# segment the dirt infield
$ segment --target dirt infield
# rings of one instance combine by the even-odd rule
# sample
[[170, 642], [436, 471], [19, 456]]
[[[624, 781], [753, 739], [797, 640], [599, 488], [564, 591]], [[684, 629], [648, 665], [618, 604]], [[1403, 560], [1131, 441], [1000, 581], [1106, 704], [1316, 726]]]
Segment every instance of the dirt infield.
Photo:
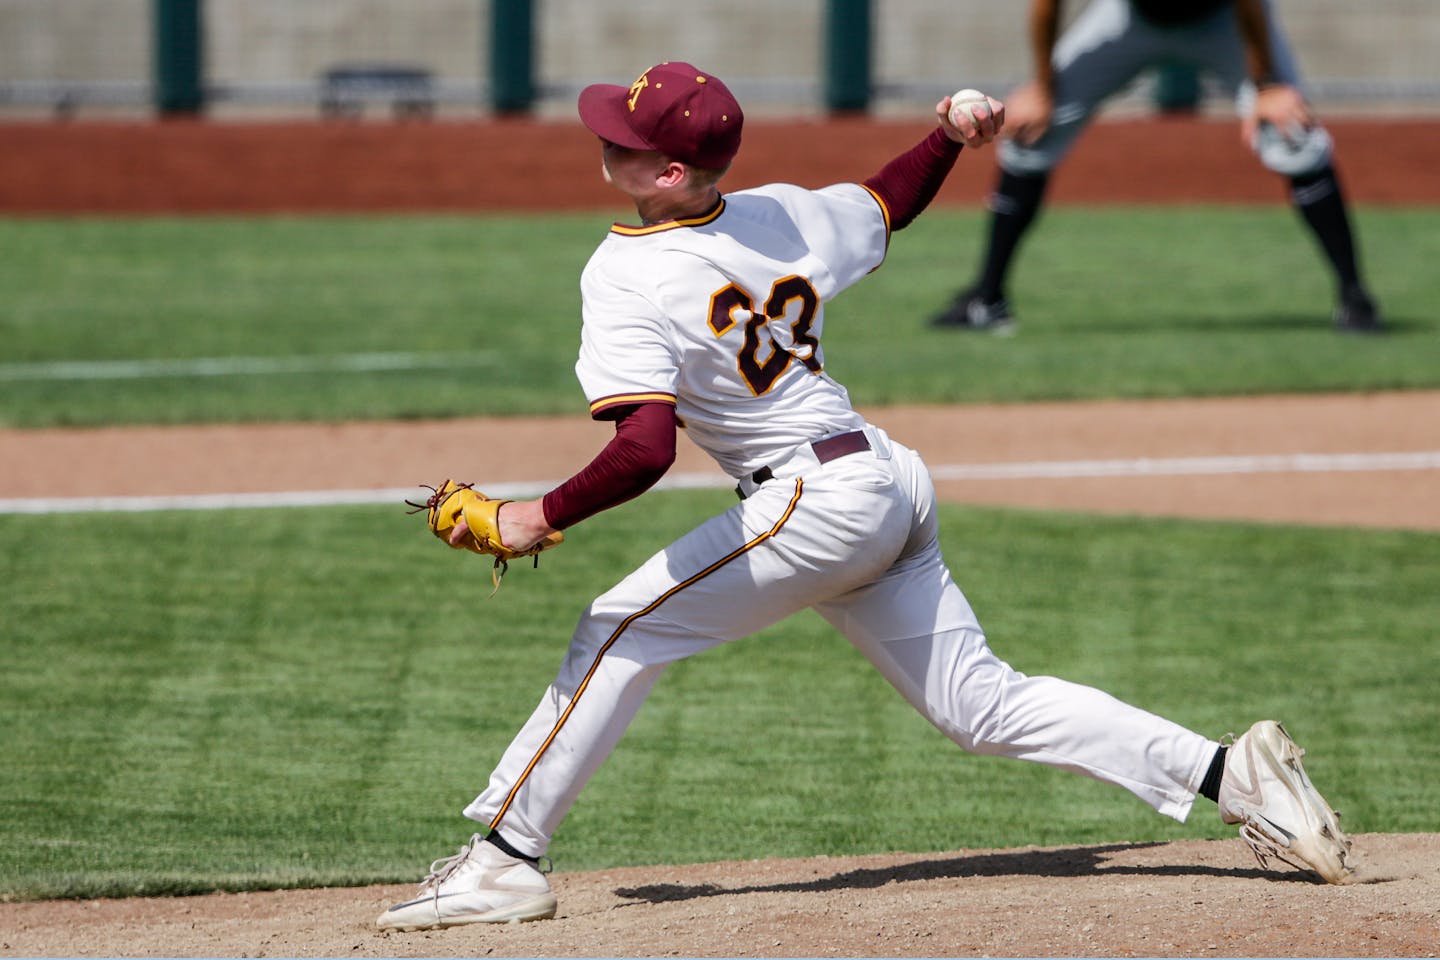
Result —
[[[1131, 514], [1440, 530], [1440, 497], [1435, 496], [1436, 470], [1385, 462], [1386, 455], [1440, 454], [1440, 391], [1390, 393], [1051, 404], [894, 407], [864, 411], [869, 418], [926, 455], [942, 497], [957, 502]], [[0, 472], [0, 499], [298, 492], [332, 488], [338, 480], [351, 490], [395, 490], [454, 471], [454, 444], [487, 450], [487, 483], [558, 483], [580, 467], [612, 435], [611, 427], [580, 416], [434, 421], [151, 427], [41, 431], [0, 429], [0, 462], [25, 466]], [[673, 473], [724, 478], [700, 449], [682, 439]]]
[[622, 869], [553, 876], [561, 910], [553, 921], [390, 935], [374, 932], [373, 920], [391, 902], [414, 890], [404, 886], [155, 899], [0, 905], [1, 956], [504, 957], [1152, 956], [1201, 957], [1435, 956], [1440, 939], [1440, 838], [1370, 834], [1356, 838], [1365, 872], [1362, 882], [1341, 888], [1315, 884], [1296, 874], [1263, 873], [1240, 841], [1141, 844], [768, 861]]
[[[1353, 824], [1361, 882], [1344, 888], [1314, 884], [1295, 874], [1261, 871], [1239, 840], [757, 861], [555, 874], [561, 914], [547, 923], [386, 936], [372, 930], [373, 917], [410, 887], [293, 891], [181, 898], [0, 904], [0, 956], [421, 956], [1436, 956], [1440, 948], [1440, 835], [1386, 835], [1383, 824]], [[0, 131], [0, 214], [298, 212], [616, 207], [615, 198], [598, 183], [592, 138], [569, 124], [212, 125], [16, 124]], [[483, 434], [500, 481], [562, 479], [603, 443], [607, 428], [579, 418], [429, 423], [41, 431], [0, 431], [0, 482], [0, 498], [314, 490], [316, 478], [343, 477], [350, 488], [403, 487], [450, 469], [434, 459], [463, 432]], [[880, 410], [866, 412], [898, 438], [919, 446], [932, 466], [1210, 458], [1264, 465], [1267, 458], [1435, 451], [1440, 392], [1402, 394]], [[940, 493], [955, 501], [1182, 516], [1440, 529], [1434, 469], [1300, 469], [1168, 474], [1143, 468], [1123, 476], [943, 480]], [[1269, 203], [1283, 199], [1282, 187], [1238, 145], [1232, 123], [1184, 120], [1106, 124], [1090, 133], [1054, 185], [1058, 202], [1210, 200]], [[848, 123], [826, 125], [755, 124], [732, 177], [737, 185], [779, 178], [813, 185], [867, 174], [923, 134], [925, 125]], [[1440, 203], [1440, 123], [1332, 123], [1351, 195], [1367, 203]], [[989, 184], [988, 176], [951, 179], [939, 202], [978, 204]], [[711, 470], [689, 444], [676, 470]], [[545, 431], [548, 459], [534, 456], [536, 431]]]

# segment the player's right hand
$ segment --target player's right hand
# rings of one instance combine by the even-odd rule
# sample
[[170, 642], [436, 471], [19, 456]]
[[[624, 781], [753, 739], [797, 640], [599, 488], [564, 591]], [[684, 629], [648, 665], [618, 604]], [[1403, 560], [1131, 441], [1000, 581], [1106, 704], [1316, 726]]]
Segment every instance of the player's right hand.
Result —
[[1257, 91], [1254, 107], [1242, 122], [1242, 136], [1247, 145], [1254, 149], [1259, 123], [1266, 122], [1281, 131], [1304, 131], [1314, 126], [1314, 119], [1302, 94], [1295, 86], [1287, 84], [1273, 84], [1262, 87]]
[[1053, 99], [1049, 91], [1039, 84], [1032, 81], [1017, 88], [1007, 96], [1006, 104], [1007, 110], [1006, 135], [1022, 145], [1029, 146], [1041, 137], [1049, 127], [1054, 107]]
[[947, 96], [936, 104], [936, 114], [941, 126], [949, 138], [972, 149], [977, 149], [991, 142], [999, 135], [1006, 121], [1006, 105], [987, 95], [983, 104], [974, 100], [975, 111], [957, 111], [963, 114], [958, 125], [952, 121], [951, 113], [952, 99]]

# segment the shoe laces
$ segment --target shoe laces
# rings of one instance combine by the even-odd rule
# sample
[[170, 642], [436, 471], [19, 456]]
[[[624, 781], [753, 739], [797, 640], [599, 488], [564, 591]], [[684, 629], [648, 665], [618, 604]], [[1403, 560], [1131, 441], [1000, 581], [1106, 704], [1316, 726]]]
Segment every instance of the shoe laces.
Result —
[[1270, 860], [1278, 860], [1298, 870], [1309, 871], [1309, 867], [1302, 863], [1298, 863], [1286, 855], [1283, 848], [1259, 826], [1253, 818], [1247, 818], [1239, 829], [1240, 836], [1248, 845], [1262, 869], [1268, 869]]
[[421, 882], [421, 890], [433, 889], [438, 897], [439, 886], [450, 878], [466, 863], [478, 844], [483, 838], [481, 834], [475, 833], [467, 843], [459, 848], [456, 854], [432, 862], [429, 873]]
[[[429, 872], [420, 884], [421, 890], [435, 890], [437, 898], [439, 887], [462, 868], [469, 860], [477, 845], [486, 838], [483, 834], [475, 833], [467, 843], [459, 847], [456, 854], [438, 859], [431, 864]], [[531, 862], [535, 869], [542, 874], [550, 874], [553, 870], [553, 861], [547, 856], [542, 856]]]

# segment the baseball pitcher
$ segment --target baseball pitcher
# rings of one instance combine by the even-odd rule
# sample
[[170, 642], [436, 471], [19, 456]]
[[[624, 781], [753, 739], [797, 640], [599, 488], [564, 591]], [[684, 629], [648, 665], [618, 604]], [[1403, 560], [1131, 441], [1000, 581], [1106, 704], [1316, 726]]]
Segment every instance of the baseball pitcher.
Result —
[[1223, 818], [1240, 824], [1259, 856], [1288, 859], [1336, 882], [1346, 879], [1348, 841], [1300, 766], [1300, 750], [1274, 722], [1258, 723], [1229, 748], [1094, 689], [1049, 677], [1025, 677], [997, 658], [941, 555], [934, 488], [920, 456], [860, 416], [825, 367], [826, 305], [883, 263], [890, 238], [925, 209], [963, 149], [990, 143], [1004, 124], [1004, 105], [981, 94], [941, 98], [934, 131], [865, 180], [813, 190], [780, 183], [723, 194], [718, 184], [742, 143], [743, 111], [721, 79], [683, 62], [654, 65], [629, 85], [591, 85], [579, 96], [579, 117], [599, 139], [604, 177], [634, 202], [639, 220], [612, 226], [581, 275], [583, 323], [576, 371], [594, 418], [614, 423], [615, 436], [586, 467], [542, 498], [488, 507], [447, 483], [437, 488], [427, 514], [447, 544], [507, 558], [558, 545], [560, 531], [648, 490], [671, 466], [681, 428], [736, 481], [740, 501], [655, 554], [582, 611], [558, 673], [464, 815], [484, 825], [456, 855], [435, 862], [416, 894], [378, 917], [381, 929], [405, 930], [552, 917], [557, 899], [537, 864], [581, 789], [617, 744], [666, 666], [682, 658], [746, 636], [812, 607], [850, 640], [917, 711], [965, 750], [1042, 762], [1121, 786], [1161, 813], [1183, 821], [1199, 794], [1218, 801]]

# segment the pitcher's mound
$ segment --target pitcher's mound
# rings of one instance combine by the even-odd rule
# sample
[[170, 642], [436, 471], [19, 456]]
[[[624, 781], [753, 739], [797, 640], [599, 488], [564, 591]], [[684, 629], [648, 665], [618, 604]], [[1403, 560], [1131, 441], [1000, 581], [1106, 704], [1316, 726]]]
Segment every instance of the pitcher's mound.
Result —
[[300, 957], [1011, 956], [1173, 956], [1198, 957], [1435, 956], [1440, 942], [1440, 834], [1356, 836], [1357, 883], [1331, 887], [1298, 873], [1261, 870], [1240, 840], [1178, 842], [741, 862], [630, 868], [552, 875], [561, 908], [555, 920], [519, 925], [462, 927], [422, 933], [379, 934], [371, 924], [388, 903], [411, 894], [413, 886], [289, 891], [180, 898], [0, 904], [3, 954], [28, 956]]

